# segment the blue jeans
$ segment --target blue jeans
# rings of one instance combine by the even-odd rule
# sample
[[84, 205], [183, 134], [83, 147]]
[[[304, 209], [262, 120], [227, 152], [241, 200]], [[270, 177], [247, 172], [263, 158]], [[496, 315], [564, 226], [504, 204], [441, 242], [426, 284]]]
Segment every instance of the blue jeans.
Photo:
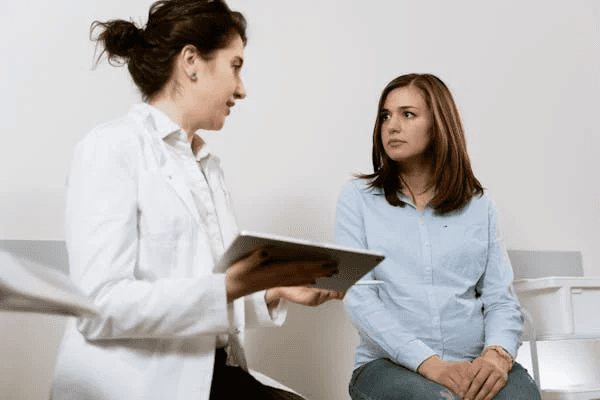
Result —
[[[439, 399], [448, 400], [460, 400], [460, 397], [449, 389], [424, 377], [417, 373], [395, 364], [388, 359], [377, 359], [361, 366], [354, 371], [349, 387], [349, 391], [353, 400], [435, 400]], [[495, 396], [495, 400], [541, 400], [540, 394], [535, 383], [526, 370], [520, 364], [515, 362], [509, 376], [508, 384]]]

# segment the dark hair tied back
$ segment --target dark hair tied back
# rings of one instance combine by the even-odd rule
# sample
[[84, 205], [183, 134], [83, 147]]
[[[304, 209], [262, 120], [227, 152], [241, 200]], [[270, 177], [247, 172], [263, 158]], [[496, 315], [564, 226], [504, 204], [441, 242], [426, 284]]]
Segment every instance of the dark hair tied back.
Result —
[[214, 57], [214, 52], [228, 46], [237, 34], [246, 45], [246, 20], [241, 13], [230, 10], [224, 0], [158, 0], [150, 7], [147, 24], [143, 29], [138, 29], [134, 23], [122, 20], [114, 20], [106, 22], [95, 21], [91, 26], [91, 35], [97, 27], [101, 31], [93, 40], [103, 45], [105, 49], [98, 58], [98, 62], [106, 51], [110, 63], [120, 65], [126, 63], [131, 76], [141, 93], [145, 102], [160, 93], [172, 76], [176, 57], [186, 45], [193, 45], [201, 57], [208, 60]]
[[140, 45], [143, 39], [141, 30], [132, 22], [121, 20], [114, 20], [105, 23], [96, 21], [92, 24], [92, 31], [101, 26], [103, 30], [96, 40], [103, 42], [105, 50], [108, 54], [109, 62], [116, 61], [116, 56], [127, 60], [132, 56], [132, 52]]

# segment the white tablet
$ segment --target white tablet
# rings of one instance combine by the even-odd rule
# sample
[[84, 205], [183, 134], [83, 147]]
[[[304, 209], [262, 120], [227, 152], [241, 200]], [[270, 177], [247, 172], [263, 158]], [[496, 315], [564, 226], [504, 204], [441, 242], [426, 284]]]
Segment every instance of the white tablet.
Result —
[[305, 240], [255, 232], [241, 231], [231, 244], [215, 267], [215, 272], [222, 273], [234, 262], [247, 255], [260, 246], [268, 246], [272, 261], [282, 261], [295, 259], [312, 260], [332, 259], [338, 261], [338, 273], [331, 277], [319, 278], [312, 287], [345, 291], [355, 284], [359, 279], [376, 266], [385, 258], [383, 254], [369, 250], [346, 247], [337, 245], [317, 243]]

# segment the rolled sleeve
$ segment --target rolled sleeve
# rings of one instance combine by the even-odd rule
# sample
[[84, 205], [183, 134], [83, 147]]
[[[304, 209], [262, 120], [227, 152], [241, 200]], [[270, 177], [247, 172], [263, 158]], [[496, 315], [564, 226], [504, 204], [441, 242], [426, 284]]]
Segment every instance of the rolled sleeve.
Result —
[[245, 309], [246, 327], [249, 329], [261, 327], [281, 327], [286, 320], [288, 307], [286, 301], [280, 300], [276, 308], [269, 310], [265, 299], [266, 290], [257, 292], [245, 297]]

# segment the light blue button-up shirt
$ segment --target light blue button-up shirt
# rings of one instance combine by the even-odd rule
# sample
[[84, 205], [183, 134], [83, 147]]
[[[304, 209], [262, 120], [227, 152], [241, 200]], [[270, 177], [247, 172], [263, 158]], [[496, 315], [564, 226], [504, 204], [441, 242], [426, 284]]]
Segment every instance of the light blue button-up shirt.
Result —
[[500, 345], [515, 358], [519, 345], [522, 323], [519, 304], [511, 292], [512, 270], [498, 227], [495, 207], [488, 196], [476, 197], [461, 211], [441, 216], [428, 207], [420, 212], [406, 196], [401, 199], [408, 204], [404, 207], [395, 207], [387, 203], [382, 190], [368, 188], [364, 180], [352, 180], [343, 187], [337, 206], [335, 238], [338, 244], [378, 251], [385, 254], [387, 259], [360, 280], [378, 280], [384, 282], [376, 285], [355, 285], [349, 290], [344, 300], [347, 311], [360, 336], [360, 342], [356, 351], [355, 368], [378, 358], [386, 358], [415, 371], [423, 361], [435, 354], [445, 361], [467, 361], [478, 357], [486, 346]]

